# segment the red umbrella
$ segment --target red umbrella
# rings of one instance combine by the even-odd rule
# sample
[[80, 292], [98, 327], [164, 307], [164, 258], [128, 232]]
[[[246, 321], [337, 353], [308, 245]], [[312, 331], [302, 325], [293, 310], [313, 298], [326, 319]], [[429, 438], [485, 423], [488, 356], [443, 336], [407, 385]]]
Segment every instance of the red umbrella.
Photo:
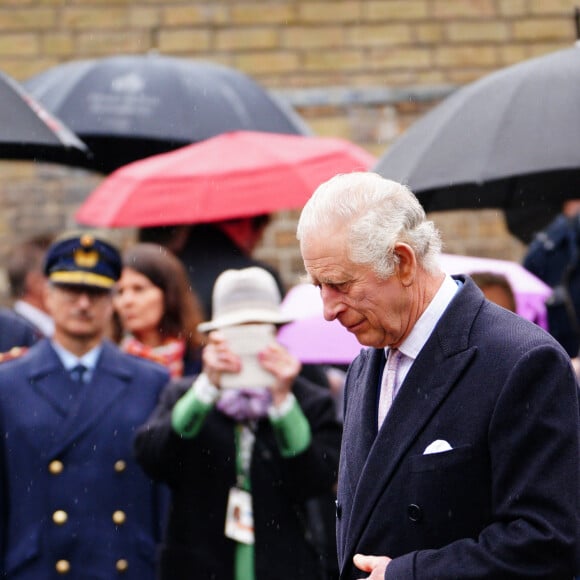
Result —
[[264, 214], [285, 209], [301, 208], [319, 184], [336, 174], [367, 169], [376, 161], [372, 155], [356, 145], [343, 139], [246, 131], [237, 131], [223, 134], [169, 153], [154, 156], [122, 167], [107, 177], [78, 210], [75, 217], [79, 223], [98, 227], [153, 226], [207, 222]]

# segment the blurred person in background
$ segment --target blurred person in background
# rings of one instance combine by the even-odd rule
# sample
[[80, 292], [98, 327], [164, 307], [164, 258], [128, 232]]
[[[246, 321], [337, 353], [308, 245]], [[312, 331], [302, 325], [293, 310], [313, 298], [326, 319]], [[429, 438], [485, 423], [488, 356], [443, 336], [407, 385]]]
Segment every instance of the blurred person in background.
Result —
[[115, 286], [113, 301], [116, 317], [115, 336], [122, 350], [130, 354], [150, 359], [167, 367], [173, 377], [200, 373], [202, 336], [196, 327], [203, 319], [203, 313], [197, 299], [191, 290], [183, 265], [167, 248], [153, 243], [139, 243], [127, 249], [122, 256], [123, 266], [120, 279]]
[[210, 318], [212, 314], [212, 292], [217, 277], [225, 270], [257, 266], [267, 270], [275, 279], [281, 295], [285, 295], [285, 288], [277, 271], [267, 264], [251, 256], [260, 242], [271, 219], [270, 215], [265, 214], [210, 223], [178, 226], [166, 226], [140, 229], [138, 235], [139, 241], [159, 243], [168, 247], [184, 263], [191, 285], [201, 302], [205, 319]]
[[[319, 580], [326, 577], [325, 565], [313, 542], [305, 506], [308, 499], [333, 490], [335, 484], [341, 431], [329, 391], [299, 376], [300, 362], [275, 341], [274, 327], [288, 321], [280, 311], [280, 295], [273, 277], [260, 267], [225, 271], [217, 279], [213, 295], [213, 319], [199, 327], [210, 335], [202, 356], [204, 369], [197, 378], [175, 382], [168, 386], [157, 409], [137, 434], [135, 446], [138, 461], [152, 478], [170, 486], [172, 497], [167, 532], [161, 554], [159, 578], [163, 580], [273, 580]], [[248, 359], [242, 354], [263, 331], [270, 337]], [[255, 365], [262, 371], [248, 378], [246, 372]], [[241, 344], [232, 342], [235, 334], [241, 338]]]
[[53, 335], [38, 342], [19, 358], [0, 365], [0, 568], [0, 577], [7, 579], [35, 580], [68, 576], [75, 579], [110, 580], [119, 576], [132, 580], [154, 580], [154, 555], [164, 520], [166, 492], [144, 474], [134, 459], [132, 445], [135, 432], [155, 408], [160, 392], [169, 380], [169, 373], [161, 366], [123, 353], [105, 337], [109, 329], [113, 311], [111, 291], [121, 272], [121, 260], [117, 249], [106, 241], [86, 233], [78, 234], [70, 232], [56, 240], [47, 251], [44, 272], [48, 279], [46, 304], [56, 326]]
[[13, 301], [12, 307], [15, 312], [35, 327], [37, 333], [41, 336], [51, 336], [54, 330], [54, 323], [46, 308], [46, 287], [47, 281], [43, 271], [43, 265], [46, 252], [55, 237], [51, 234], [45, 234], [30, 239], [11, 248], [6, 267], [9, 281], [11, 297]]
[[523, 260], [523, 266], [553, 288], [553, 292], [546, 302], [549, 332], [558, 340], [572, 358], [578, 357], [580, 349], [580, 199], [570, 199], [563, 203], [561, 212], [546, 228], [535, 235]]
[[502, 274], [491, 272], [474, 272], [469, 275], [482, 291], [485, 297], [489, 300], [513, 312], [516, 312], [516, 299], [511, 285], [507, 277]]
[[27, 351], [29, 347], [36, 343], [40, 338], [39, 334], [33, 326], [17, 314], [11, 309], [3, 307], [0, 310], [0, 363], [20, 357]]

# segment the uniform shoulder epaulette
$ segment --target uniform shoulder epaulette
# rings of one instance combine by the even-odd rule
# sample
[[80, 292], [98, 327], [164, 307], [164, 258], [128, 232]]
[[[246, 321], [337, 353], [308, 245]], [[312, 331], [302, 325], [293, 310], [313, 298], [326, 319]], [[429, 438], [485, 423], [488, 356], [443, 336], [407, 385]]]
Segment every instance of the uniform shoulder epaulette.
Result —
[[25, 354], [28, 350], [28, 347], [20, 347], [16, 346], [7, 351], [0, 354], [0, 363], [6, 362], [12, 360], [19, 358]]

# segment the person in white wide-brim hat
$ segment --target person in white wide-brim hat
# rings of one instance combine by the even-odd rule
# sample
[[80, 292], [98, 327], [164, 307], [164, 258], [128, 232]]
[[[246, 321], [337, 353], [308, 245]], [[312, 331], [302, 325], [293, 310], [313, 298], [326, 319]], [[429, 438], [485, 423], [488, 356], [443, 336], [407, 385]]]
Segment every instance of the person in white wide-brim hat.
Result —
[[299, 376], [302, 364], [275, 339], [276, 327], [289, 321], [280, 310], [281, 297], [274, 278], [260, 267], [224, 271], [216, 281], [213, 292], [213, 318], [199, 326], [200, 331], [209, 333], [202, 357], [203, 372], [192, 382], [179, 381], [169, 386], [151, 420], [139, 430], [136, 440], [137, 458], [147, 473], [171, 486], [172, 505], [167, 537], [161, 554], [160, 575], [161, 580], [212, 577], [227, 580], [315, 580], [321, 578], [321, 559], [311, 541], [311, 530], [305, 529], [305, 503], [311, 498], [331, 492], [336, 481], [341, 430], [329, 392]]

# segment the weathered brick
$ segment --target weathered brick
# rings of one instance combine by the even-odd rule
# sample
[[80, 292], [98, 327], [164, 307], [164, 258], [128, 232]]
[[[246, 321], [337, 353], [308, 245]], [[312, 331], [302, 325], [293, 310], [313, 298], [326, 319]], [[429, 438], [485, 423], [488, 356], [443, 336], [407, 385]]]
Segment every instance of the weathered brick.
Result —
[[548, 15], [561, 15], [570, 18], [578, 4], [575, 0], [552, 0], [548, 1], [544, 0], [529, 0], [529, 9], [531, 14]]
[[442, 71], [434, 69], [427, 70], [420, 70], [416, 71], [416, 81], [418, 85], [430, 86], [445, 84], [445, 75]]
[[432, 5], [433, 15], [437, 18], [454, 19], [452, 18], [474, 17], [476, 18], [493, 16], [495, 13], [495, 5], [494, 0], [433, 0]]
[[160, 11], [157, 7], [139, 6], [131, 6], [128, 11], [127, 17], [128, 27], [139, 29], [145, 28], [149, 29], [153, 28], [158, 29], [160, 26]]
[[43, 54], [51, 55], [52, 56], [65, 57], [74, 55], [74, 50], [75, 46], [74, 42], [74, 38], [72, 34], [68, 32], [55, 32], [44, 35], [41, 40], [41, 50]]
[[334, 0], [331, 2], [309, 2], [299, 4], [298, 11], [298, 18], [306, 22], [326, 22], [330, 23], [337, 22], [354, 22], [362, 18], [362, 7], [361, 2], [341, 0]]
[[0, 57], [16, 57], [14, 56], [25, 57], [36, 56], [39, 51], [39, 40], [36, 35], [29, 33], [23, 33], [19, 34], [4, 34], [0, 35]]
[[374, 0], [363, 3], [363, 15], [366, 19], [391, 21], [396, 20], [413, 20], [424, 19], [429, 16], [429, 4], [428, 0], [391, 0], [387, 2], [383, 0]]
[[175, 26], [182, 28], [188, 25], [215, 24], [224, 24], [228, 22], [230, 15], [227, 7], [219, 4], [195, 4], [197, 5], [178, 6], [172, 5], [162, 8], [162, 24], [170, 27]]
[[337, 116], [323, 117], [314, 120], [309, 123], [309, 125], [315, 133], [317, 135], [321, 135], [340, 137], [347, 139], [351, 137], [351, 126], [348, 118], [343, 115]]
[[441, 43], [444, 37], [443, 26], [441, 23], [435, 22], [431, 22], [424, 24], [419, 24], [413, 28], [416, 40], [422, 43]]
[[198, 54], [211, 48], [211, 33], [205, 30], [190, 29], [172, 30], [165, 29], [159, 32], [158, 39], [158, 47], [161, 52], [176, 53], [190, 52], [194, 54]]
[[222, 51], [230, 51], [235, 52], [239, 50], [245, 50], [274, 49], [279, 46], [279, 37], [278, 30], [274, 28], [261, 27], [259, 28], [241, 28], [224, 30], [220, 30], [215, 33], [214, 45], [217, 50]]
[[509, 38], [510, 30], [509, 24], [505, 22], [495, 20], [493, 21], [471, 22], [455, 22], [449, 23], [446, 27], [446, 35], [449, 40], [453, 42], [497, 42], [498, 44], [505, 41]]
[[79, 57], [111, 55], [118, 53], [142, 53], [152, 49], [149, 34], [136, 31], [130, 32], [126, 31], [98, 32], [93, 31], [89, 32], [80, 32], [77, 39], [77, 49]]
[[402, 68], [425, 68], [432, 65], [432, 51], [425, 48], [395, 48], [383, 50], [381, 54], [375, 54], [368, 64], [373, 68], [399, 69]]
[[94, 7], [90, 8], [67, 8], [62, 11], [62, 23], [66, 29], [77, 30], [86, 30], [121, 29], [125, 30], [127, 26], [127, 11], [123, 8], [112, 8], [110, 7], [105, 10], [101, 7]]
[[451, 83], [459, 86], [467, 84], [477, 80], [486, 74], [488, 74], [492, 71], [483, 68], [471, 67], [472, 68], [456, 69], [449, 69], [447, 73], [447, 80]]
[[571, 44], [567, 43], [564, 43], [556, 48], [552, 43], [546, 43], [539, 42], [528, 45], [529, 58], [539, 57], [553, 52], [560, 49], [569, 48]]
[[442, 47], [435, 50], [435, 64], [444, 68], [451, 68], [455, 67], [459, 68], [468, 67], [495, 67], [498, 63], [497, 47], [493, 46], [462, 46], [460, 47]]
[[4, 57], [0, 56], [0, 70], [12, 76], [18, 80], [25, 80], [46, 69], [59, 63], [55, 58], [49, 58], [45, 55], [39, 56], [38, 55], [33, 59], [25, 59], [17, 57]]
[[27, 31], [46, 30], [56, 25], [56, 15], [55, 11], [49, 8], [38, 8], [33, 7], [29, 8], [24, 8], [0, 10], [0, 30], [23, 31]]
[[303, 50], [314, 48], [329, 48], [346, 45], [346, 34], [345, 27], [341, 26], [315, 26], [311, 27], [301, 26], [285, 26], [280, 31], [281, 46], [285, 48], [299, 48]]
[[346, 36], [348, 45], [359, 46], [384, 46], [410, 44], [412, 39], [412, 30], [410, 25], [406, 24], [391, 25], [383, 24], [381, 25], [355, 25], [349, 27]]
[[509, 17], [518, 16], [523, 16], [529, 13], [528, 4], [530, 3], [526, 0], [498, 0], [498, 12], [500, 16], [505, 16]]
[[275, 3], [269, 2], [265, 7], [264, 3], [256, 2], [249, 2], [242, 4], [232, 4], [231, 9], [231, 22], [233, 25], [262, 24], [274, 24], [291, 25], [297, 22], [297, 6], [299, 3], [293, 2]]
[[502, 66], [506, 66], [518, 63], [525, 60], [529, 57], [528, 47], [525, 45], [519, 45], [512, 44], [505, 46], [501, 46], [498, 48], [501, 62]]
[[322, 51], [306, 53], [303, 60], [305, 70], [311, 71], [320, 70], [352, 70], [364, 65], [365, 61], [364, 55], [361, 51], [345, 49], [346, 50]]
[[[76, 5], [93, 6], [98, 5], [101, 7], [113, 5], [120, 6], [128, 6], [132, 4], [135, 0], [71, 0], [70, 4]], [[63, 4], [67, 4], [67, 2], [63, 2]], [[146, 2], [148, 0], [141, 0]]]
[[573, 24], [572, 19], [543, 18], [539, 19], [530, 19], [515, 21], [513, 25], [514, 38], [518, 40], [527, 40], [537, 42], [537, 41], [554, 40], [561, 38], [566, 34], [571, 34], [573, 30]]
[[234, 66], [251, 75], [276, 72], [276, 74], [295, 71], [300, 68], [300, 62], [297, 54], [285, 51], [282, 52], [246, 53], [238, 54], [233, 57]]

